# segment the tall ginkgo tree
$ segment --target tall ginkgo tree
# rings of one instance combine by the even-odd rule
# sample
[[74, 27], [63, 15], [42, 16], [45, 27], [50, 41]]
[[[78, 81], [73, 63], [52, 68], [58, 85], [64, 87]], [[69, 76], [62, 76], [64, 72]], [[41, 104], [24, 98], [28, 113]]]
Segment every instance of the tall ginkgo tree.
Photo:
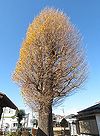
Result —
[[53, 136], [52, 122], [51, 124], [49, 123], [53, 121], [52, 120], [52, 105], [57, 103], [64, 98], [69, 95], [72, 91], [76, 90], [82, 85], [86, 78], [86, 73], [87, 67], [84, 54], [84, 50], [82, 45], [81, 43], [81, 39], [79, 33], [71, 23], [69, 19], [66, 15], [59, 11], [51, 8], [50, 9], [48, 8], [49, 9], [45, 9], [33, 20], [32, 24], [30, 24], [26, 34], [26, 37], [22, 43], [22, 46], [20, 50], [20, 57], [13, 75], [13, 80], [21, 87], [21, 91], [24, 98], [28, 105], [35, 110], [37, 110], [39, 114], [39, 129], [44, 132], [47, 136]]

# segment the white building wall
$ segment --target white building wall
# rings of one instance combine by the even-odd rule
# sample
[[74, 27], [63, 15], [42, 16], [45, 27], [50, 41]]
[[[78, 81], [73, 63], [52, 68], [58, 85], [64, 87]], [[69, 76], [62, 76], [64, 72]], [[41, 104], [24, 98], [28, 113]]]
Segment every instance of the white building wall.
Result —
[[[8, 130], [15, 129], [13, 125], [13, 123], [17, 123], [17, 119], [16, 118], [12, 118], [15, 114], [15, 110], [14, 110], [10, 108], [3, 108], [2, 119], [1, 117], [0, 124], [0, 128], [5, 129], [7, 128]], [[9, 126], [8, 128], [6, 127]]]
[[[14, 110], [10, 108], [6, 107], [8, 108], [3, 108], [2, 119], [1, 117], [0, 124], [0, 128], [6, 129], [7, 124], [9, 124], [9, 129], [8, 127], [9, 132], [11, 129], [13, 131], [17, 129], [17, 125], [15, 125], [19, 122], [17, 122], [17, 118], [12, 118], [15, 114], [16, 110]], [[26, 118], [24, 118], [21, 122], [23, 126], [24, 127], [28, 128], [28, 127], [32, 128], [33, 126], [32, 122], [33, 116], [31, 111], [27, 112], [26, 110]]]

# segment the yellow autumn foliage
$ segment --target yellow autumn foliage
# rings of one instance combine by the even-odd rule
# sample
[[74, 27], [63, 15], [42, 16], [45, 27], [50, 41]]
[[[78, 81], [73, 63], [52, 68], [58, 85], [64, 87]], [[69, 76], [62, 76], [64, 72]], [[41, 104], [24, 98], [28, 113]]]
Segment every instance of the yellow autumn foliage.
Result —
[[69, 19], [66, 15], [59, 11], [51, 8], [52, 9], [46, 9], [41, 12], [33, 21], [29, 26], [24, 41], [22, 42], [22, 46], [20, 50], [20, 57], [13, 75], [13, 80], [18, 83], [21, 87], [22, 93], [24, 97], [28, 104], [32, 106], [32, 103], [36, 103], [46, 105], [52, 101], [54, 101], [58, 100], [72, 91], [77, 88], [84, 82], [86, 73], [85, 67], [86, 67], [84, 56], [83, 49], [80, 45], [80, 39], [79, 34], [71, 23]]

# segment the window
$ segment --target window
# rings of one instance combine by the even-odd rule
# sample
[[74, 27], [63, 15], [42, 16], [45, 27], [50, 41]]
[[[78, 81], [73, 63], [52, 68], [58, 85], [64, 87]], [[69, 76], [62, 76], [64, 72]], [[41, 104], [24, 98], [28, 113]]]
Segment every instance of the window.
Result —
[[13, 127], [16, 127], [17, 125], [17, 123], [13, 123]]

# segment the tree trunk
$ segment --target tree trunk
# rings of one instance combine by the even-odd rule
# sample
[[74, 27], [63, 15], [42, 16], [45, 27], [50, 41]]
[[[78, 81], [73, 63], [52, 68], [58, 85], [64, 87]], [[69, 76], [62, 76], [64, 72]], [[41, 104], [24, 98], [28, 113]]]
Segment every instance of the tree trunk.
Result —
[[39, 113], [39, 117], [38, 130], [37, 136], [42, 136], [43, 135], [44, 136], [48, 136], [48, 119], [49, 113], [44, 110], [44, 108], [40, 110]]
[[49, 115], [48, 119], [49, 117], [48, 121], [48, 125], [49, 127], [48, 128], [49, 136], [54, 136], [53, 129], [53, 124], [52, 111], [52, 103], [49, 107]]
[[46, 109], [45, 111], [45, 108], [41, 109], [39, 113], [39, 123], [38, 127], [37, 136], [53, 136], [53, 127], [52, 114], [52, 105], [50, 105], [49, 108], [48, 113]]

